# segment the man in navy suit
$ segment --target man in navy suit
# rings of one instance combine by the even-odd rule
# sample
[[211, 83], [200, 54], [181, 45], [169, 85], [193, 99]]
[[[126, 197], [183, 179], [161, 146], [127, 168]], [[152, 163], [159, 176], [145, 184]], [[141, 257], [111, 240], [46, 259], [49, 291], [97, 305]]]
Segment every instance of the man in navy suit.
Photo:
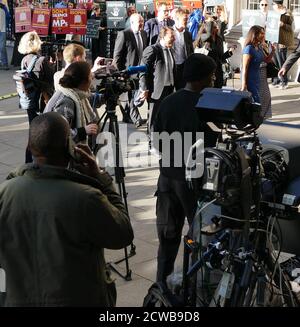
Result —
[[149, 19], [145, 24], [144, 29], [147, 35], [147, 45], [151, 45], [156, 43], [158, 38], [159, 33], [162, 27], [170, 27], [174, 25], [174, 21], [173, 20], [169, 18], [169, 10], [166, 3], [161, 3], [160, 5], [159, 3], [157, 17]]
[[[144, 21], [143, 17], [136, 13], [135, 13], [130, 16], [130, 28], [124, 30], [119, 32], [116, 39], [113, 58], [113, 62], [119, 71], [127, 69], [130, 66], [136, 66], [140, 64], [142, 58], [143, 50], [145, 49], [147, 40], [146, 39], [146, 34], [143, 29]], [[130, 91], [128, 95], [130, 104], [127, 112], [132, 121], [137, 128], [142, 125], [147, 121], [142, 119], [138, 109], [134, 104], [134, 99], [136, 91], [137, 90]], [[129, 122], [126, 116], [124, 122]], [[138, 85], [138, 80], [135, 84]]]

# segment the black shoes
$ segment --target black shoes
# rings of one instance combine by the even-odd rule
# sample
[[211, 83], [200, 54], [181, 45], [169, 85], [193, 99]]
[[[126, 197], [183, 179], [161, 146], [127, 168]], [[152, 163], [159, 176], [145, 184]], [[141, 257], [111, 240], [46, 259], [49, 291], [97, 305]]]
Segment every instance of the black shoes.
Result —
[[146, 124], [147, 120], [148, 119], [140, 119], [135, 122], [135, 127], [138, 128], [143, 125]]

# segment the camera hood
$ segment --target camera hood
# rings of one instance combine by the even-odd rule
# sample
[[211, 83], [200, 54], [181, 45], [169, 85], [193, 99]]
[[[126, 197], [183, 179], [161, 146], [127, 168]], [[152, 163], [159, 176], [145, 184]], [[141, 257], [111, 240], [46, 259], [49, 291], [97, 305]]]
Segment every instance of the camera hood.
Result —
[[201, 120], [207, 122], [229, 124], [236, 125], [238, 129], [243, 129], [247, 126], [256, 129], [261, 125], [263, 118], [261, 115], [261, 108], [260, 104], [252, 102], [252, 98], [249, 92], [238, 91], [234, 90], [226, 89], [206, 88], [201, 92], [199, 100], [196, 106], [197, 112]]

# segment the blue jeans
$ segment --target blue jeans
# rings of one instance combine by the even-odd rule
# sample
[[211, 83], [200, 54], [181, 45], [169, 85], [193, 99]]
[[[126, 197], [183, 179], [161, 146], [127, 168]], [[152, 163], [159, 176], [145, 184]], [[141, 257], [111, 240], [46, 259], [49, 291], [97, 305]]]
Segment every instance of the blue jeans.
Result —
[[7, 66], [8, 64], [8, 60], [6, 46], [6, 32], [0, 32], [0, 60], [3, 66]]
[[[287, 53], [288, 49], [286, 48], [281, 48], [277, 47], [275, 53], [273, 60], [278, 68], [281, 69], [283, 65], [287, 58]], [[277, 77], [273, 79], [273, 83], [275, 84], [279, 84], [280, 83], [283, 85], [287, 85], [288, 83], [288, 78], [286, 73], [285, 75], [280, 78]]]

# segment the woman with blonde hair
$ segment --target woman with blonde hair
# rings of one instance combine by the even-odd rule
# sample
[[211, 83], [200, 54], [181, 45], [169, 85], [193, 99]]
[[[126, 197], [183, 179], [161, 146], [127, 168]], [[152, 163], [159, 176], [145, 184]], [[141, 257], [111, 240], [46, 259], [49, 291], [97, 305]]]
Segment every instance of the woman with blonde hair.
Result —
[[[19, 97], [19, 107], [27, 111], [29, 124], [44, 108], [45, 104], [52, 95], [53, 91], [53, 76], [54, 72], [53, 65], [50, 64], [46, 58], [40, 55], [40, 53], [42, 42], [36, 32], [32, 31], [24, 34], [21, 39], [17, 50], [24, 56], [21, 63], [21, 70], [25, 70], [31, 67], [34, 78], [34, 93], [29, 102], [26, 98]], [[25, 162], [32, 162], [31, 153], [27, 147]]]
[[215, 20], [218, 26], [219, 30], [219, 34], [223, 41], [225, 41], [225, 37], [224, 35], [228, 25], [228, 17], [227, 10], [225, 4], [221, 4], [223, 5], [216, 5], [214, 9], [214, 14]]

